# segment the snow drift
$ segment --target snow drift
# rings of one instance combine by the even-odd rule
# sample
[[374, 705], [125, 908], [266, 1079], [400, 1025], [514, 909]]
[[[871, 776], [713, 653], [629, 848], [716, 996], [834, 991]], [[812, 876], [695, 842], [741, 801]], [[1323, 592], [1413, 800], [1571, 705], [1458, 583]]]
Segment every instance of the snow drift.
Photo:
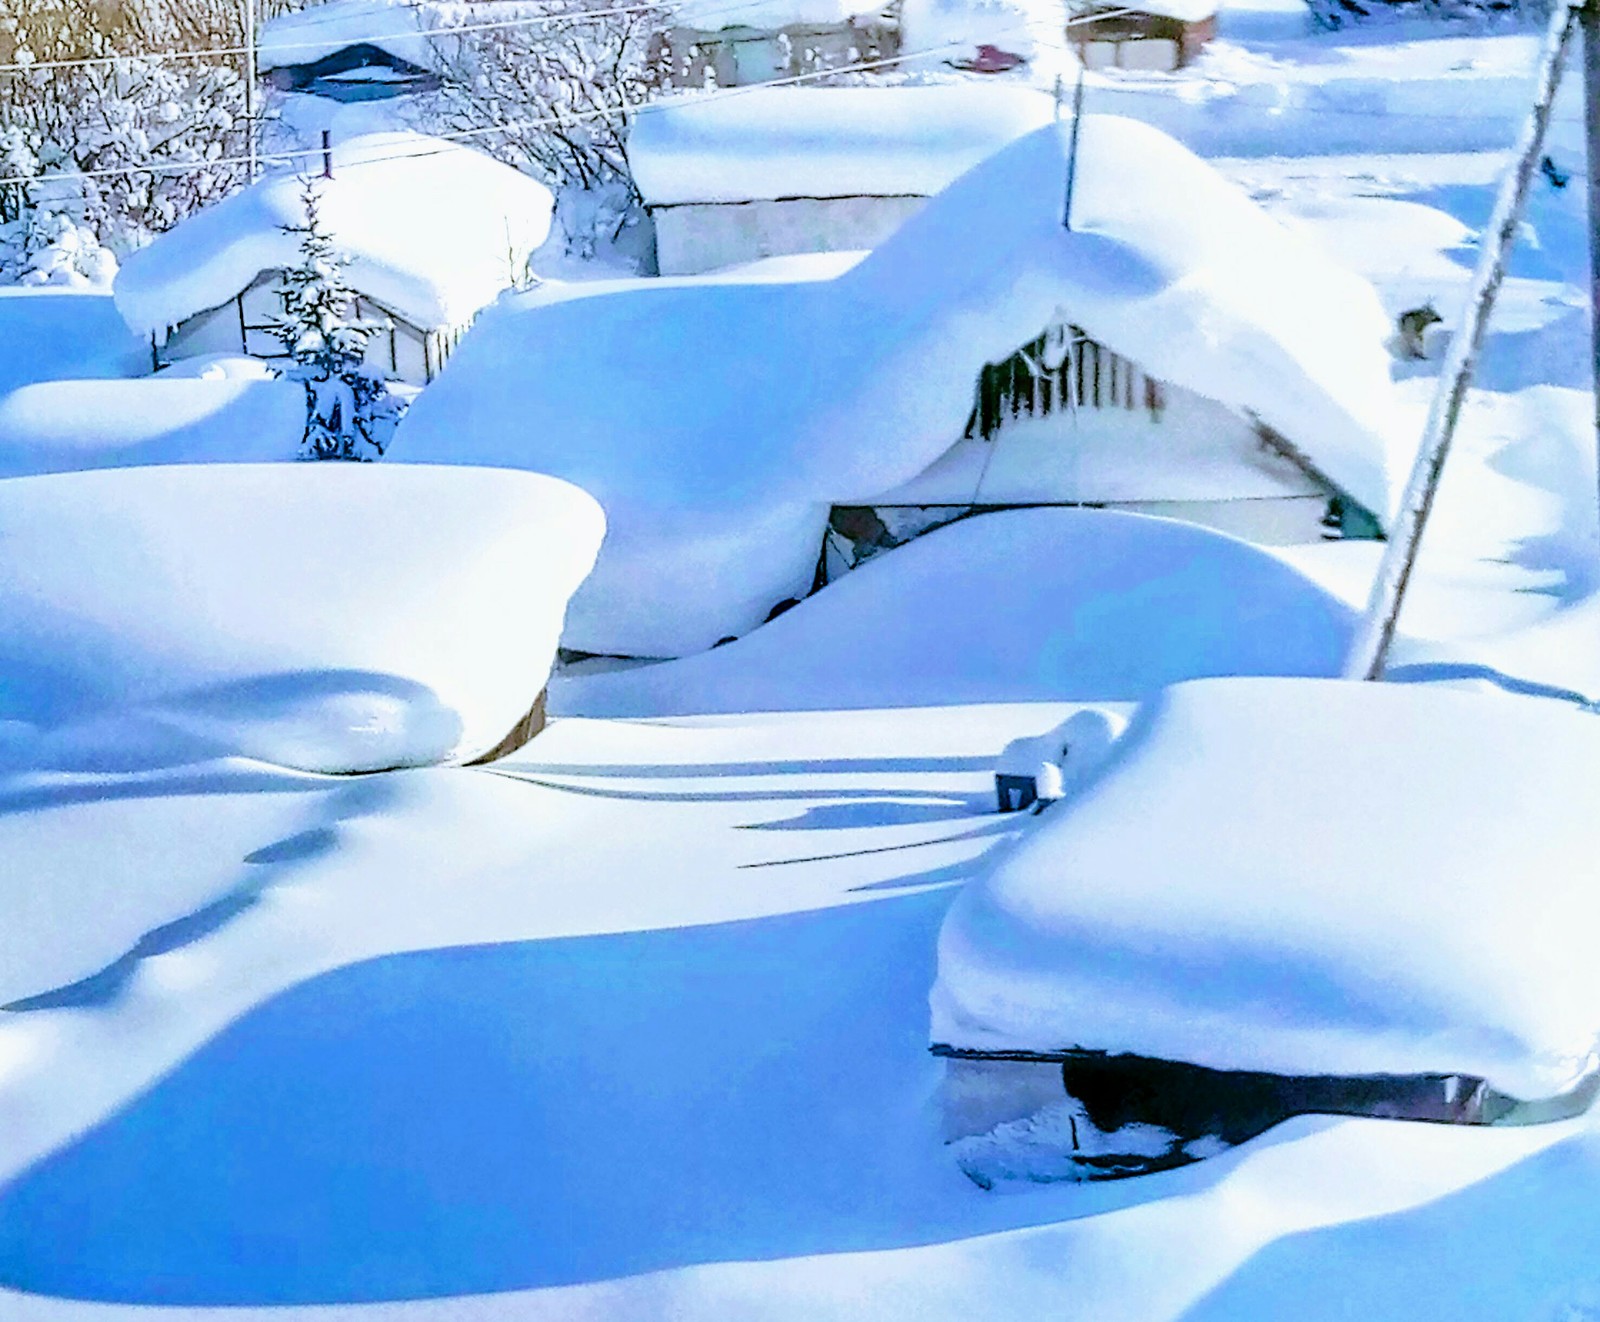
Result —
[[586, 488], [605, 506], [612, 537], [573, 606], [568, 645], [590, 651], [656, 656], [695, 651], [760, 624], [766, 608], [807, 588], [829, 503], [865, 500], [914, 478], [962, 435], [982, 364], [1001, 360], [1063, 316], [1152, 374], [1259, 417], [1297, 444], [1333, 481], [1377, 513], [1390, 508], [1391, 476], [1410, 462], [1389, 450], [1388, 322], [1371, 287], [1271, 219], [1210, 167], [1161, 133], [1125, 119], [1089, 116], [1083, 126], [1072, 232], [1060, 226], [1065, 142], [1056, 126], [1027, 136], [960, 178], [861, 263], [834, 279], [799, 283], [625, 282], [582, 293], [553, 285], [504, 301], [484, 317], [398, 430], [393, 453], [412, 462], [492, 464], [550, 472]]
[[932, 1040], [959, 1048], [1126, 1052], [1218, 1068], [1296, 1074], [1467, 1073], [1523, 1099], [1554, 1095], [1580, 1073], [1600, 1034], [1600, 966], [1593, 957], [1600, 916], [1591, 863], [1600, 847], [1600, 720], [1545, 700], [1416, 686], [1235, 678], [1176, 686], [1143, 709], [1106, 770], [956, 901], [943, 927], [932, 1005]]
[[1234, 674], [1335, 675], [1349, 644], [1350, 611], [1291, 568], [1247, 544], [1187, 524], [1112, 512], [1043, 508], [987, 514], [955, 523], [886, 553], [734, 644], [670, 663], [554, 682], [551, 693], [554, 711], [589, 716], [635, 716], [752, 711], [892, 707], [1055, 700], [1133, 701], [1179, 679]]
[[62, 746], [86, 749], [101, 763], [123, 751], [193, 760], [236, 754], [303, 770], [343, 772], [471, 759], [496, 745], [534, 703], [552, 664], [567, 600], [592, 563], [604, 526], [593, 500], [563, 482], [530, 474], [327, 463], [146, 468], [25, 478], [0, 483], [0, 722], [15, 721], [2, 762], [44, 758], [57, 766]]
[[297, 456], [306, 422], [305, 392], [299, 382], [223, 375], [231, 369], [217, 367], [218, 376], [198, 375], [208, 369], [169, 369], [157, 376], [121, 381], [54, 381], [22, 387], [0, 398], [0, 476], [8, 477], [135, 465], [292, 460]]
[[[551, 224], [554, 198], [543, 184], [477, 151], [413, 132], [367, 133], [333, 145], [333, 178], [317, 181], [322, 220], [349, 264], [345, 279], [354, 288], [423, 331], [460, 326], [522, 277], [528, 256], [546, 240]], [[159, 338], [196, 313], [220, 306], [249, 286], [263, 272], [291, 266], [298, 260], [300, 236], [285, 228], [305, 224], [302, 176], [291, 171], [272, 175], [189, 217], [125, 260], [114, 287], [118, 310], [135, 333]]]

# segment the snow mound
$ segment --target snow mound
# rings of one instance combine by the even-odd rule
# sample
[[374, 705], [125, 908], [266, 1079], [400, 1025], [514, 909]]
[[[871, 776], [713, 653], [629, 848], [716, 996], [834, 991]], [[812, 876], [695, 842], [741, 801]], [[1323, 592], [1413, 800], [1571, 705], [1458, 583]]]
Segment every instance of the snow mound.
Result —
[[565, 483], [531, 474], [326, 463], [145, 468], [27, 478], [0, 483], [0, 522], [7, 552], [0, 560], [0, 722], [15, 721], [5, 761], [26, 763], [76, 731], [106, 759], [136, 747], [196, 759], [237, 754], [301, 770], [343, 772], [471, 759], [496, 745], [529, 709], [549, 674], [568, 598], [592, 563], [604, 526], [594, 502]]
[[134, 376], [150, 370], [150, 349], [128, 330], [108, 293], [73, 290], [0, 287], [0, 395], [26, 384], [68, 378], [118, 378]]
[[854, 0], [745, 0], [730, 6], [727, 0], [679, 0], [668, 7], [675, 22], [697, 30], [716, 32], [728, 27], [777, 28], [795, 24], [831, 25], [844, 23], [855, 17], [872, 16], [876, 9], [872, 4], [856, 4]]
[[755, 627], [772, 605], [803, 591], [819, 550], [828, 503], [858, 503], [909, 481], [951, 447], [964, 431], [982, 365], [1003, 359], [1062, 317], [1152, 374], [1265, 420], [1364, 505], [1382, 514], [1410, 459], [1390, 452], [1389, 323], [1369, 283], [1331, 264], [1309, 239], [1284, 229], [1205, 163], [1155, 129], [1103, 115], [1084, 120], [1072, 232], [1060, 226], [1066, 143], [1054, 126], [1017, 141], [940, 193], [881, 247], [837, 279], [791, 283], [645, 282], [509, 297], [485, 315], [397, 430], [393, 454], [410, 462], [489, 464], [548, 472], [584, 487], [605, 507], [612, 537], [574, 606], [569, 647], [641, 656], [683, 655]]
[[1132, 701], [1180, 679], [1231, 674], [1336, 675], [1350, 638], [1351, 612], [1293, 570], [1245, 543], [1182, 523], [1111, 512], [1042, 508], [987, 514], [953, 524], [879, 556], [742, 640], [702, 655], [664, 664], [556, 681], [551, 687], [553, 710], [587, 716], [639, 716], [1044, 701]]
[[[477, 151], [414, 132], [371, 132], [333, 145], [333, 178], [318, 181], [322, 218], [340, 252], [351, 260], [345, 276], [354, 288], [423, 331], [459, 326], [523, 278], [528, 256], [546, 240], [551, 224], [554, 198], [543, 184]], [[194, 314], [226, 303], [264, 272], [295, 264], [300, 237], [285, 228], [304, 224], [301, 176], [290, 171], [272, 175], [183, 221], [126, 260], [114, 286], [118, 310], [135, 333], [159, 337]]]
[[262, 72], [289, 65], [311, 64], [353, 45], [371, 45], [421, 68], [434, 69], [440, 63], [425, 20], [427, 9], [411, 0], [331, 0], [297, 12], [279, 14], [260, 26], [257, 59]]
[[1426, 687], [1278, 679], [1230, 679], [1178, 685], [1143, 709], [1104, 774], [960, 897], [943, 926], [932, 1006], [933, 1041], [964, 1048], [1127, 1052], [1218, 1068], [1298, 1074], [1431, 1073], [1476, 1075], [1515, 1097], [1553, 1096], [1578, 1075], [1600, 1036], [1600, 965], [1593, 956], [1600, 915], [1590, 862], [1600, 848], [1600, 721], [1545, 700]]
[[1055, 113], [1052, 97], [1027, 87], [954, 84], [928, 86], [758, 88], [734, 97], [680, 96], [641, 109], [628, 138], [628, 157], [636, 185], [649, 206], [809, 197], [931, 196], [1011, 142], [1050, 123]]
[[0, 476], [10, 477], [135, 465], [225, 462], [268, 462], [296, 458], [305, 425], [306, 404], [303, 387], [294, 382], [246, 377], [215, 366], [193, 372], [163, 372], [159, 376], [121, 381], [58, 381], [26, 386], [0, 397]]

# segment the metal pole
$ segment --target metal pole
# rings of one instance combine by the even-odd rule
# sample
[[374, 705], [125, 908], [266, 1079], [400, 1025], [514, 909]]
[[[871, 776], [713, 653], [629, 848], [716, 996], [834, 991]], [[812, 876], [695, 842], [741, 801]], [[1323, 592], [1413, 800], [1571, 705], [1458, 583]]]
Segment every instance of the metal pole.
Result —
[[1537, 75], [1534, 103], [1515, 150], [1513, 167], [1502, 183], [1491, 218], [1483, 231], [1482, 249], [1469, 289], [1461, 325], [1452, 341], [1431, 406], [1422, 439], [1344, 674], [1349, 679], [1380, 680], [1408, 582], [1477, 360], [1550, 119], [1563, 59], [1574, 28], [1572, 0], [1558, 0], [1549, 23]]
[[258, 176], [257, 95], [258, 69], [256, 15], [255, 8], [256, 0], [242, 0], [244, 12], [245, 84], [245, 109], [247, 138], [248, 180], [253, 182]]
[[1589, 271], [1591, 302], [1591, 335], [1592, 381], [1595, 391], [1595, 436], [1600, 453], [1600, 2], [1590, 0], [1577, 12], [1582, 39], [1587, 186], [1586, 219], [1589, 243]]
[[1074, 96], [1072, 126], [1070, 140], [1062, 224], [1064, 229], [1071, 231], [1071, 218], [1084, 94], [1084, 64], [1080, 61]]

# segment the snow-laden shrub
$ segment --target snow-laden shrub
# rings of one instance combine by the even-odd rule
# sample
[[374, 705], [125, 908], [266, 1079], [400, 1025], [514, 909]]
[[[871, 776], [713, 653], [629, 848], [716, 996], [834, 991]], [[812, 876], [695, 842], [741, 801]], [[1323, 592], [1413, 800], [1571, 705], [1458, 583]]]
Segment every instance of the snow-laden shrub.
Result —
[[32, 209], [18, 219], [0, 227], [0, 283], [88, 288], [108, 288], [117, 273], [117, 260], [111, 251], [101, 244], [95, 230], [64, 208], [49, 204]]
[[[14, 181], [0, 185], [0, 222], [10, 223], [62, 193], [65, 180], [72, 179], [72, 214], [101, 244], [122, 251], [238, 186], [245, 170], [237, 162], [245, 153], [244, 82], [237, 58], [162, 60], [159, 52], [184, 45], [199, 22], [209, 35], [205, 44], [238, 47], [237, 17], [220, 8], [208, 17], [203, 4], [181, 25], [158, 5], [126, 4], [105, 14], [76, 0], [8, 0], [0, 6], [0, 60], [38, 68], [8, 74], [0, 94], [0, 178]], [[103, 62], [58, 67], [56, 61], [80, 59]]]
[[618, 12], [593, 14], [594, 0], [531, 0], [516, 5], [517, 16], [539, 21], [474, 31], [454, 31], [464, 20], [434, 10], [432, 42], [444, 83], [439, 92], [419, 102], [415, 113], [421, 130], [439, 133], [473, 132], [476, 147], [542, 180], [568, 200], [561, 220], [571, 253], [585, 257], [614, 241], [634, 199], [624, 145], [630, 112], [655, 95], [656, 81], [649, 57], [651, 39], [665, 24], [666, 10], [617, 5]]
[[380, 325], [354, 315], [355, 293], [343, 278], [348, 259], [338, 252], [321, 216], [315, 182], [308, 179], [303, 190], [304, 222], [285, 231], [300, 235], [300, 261], [283, 273], [282, 310], [272, 328], [294, 362], [287, 375], [305, 386], [307, 413], [301, 454], [308, 459], [366, 460], [382, 455], [403, 407], [386, 382], [363, 367], [368, 342]]

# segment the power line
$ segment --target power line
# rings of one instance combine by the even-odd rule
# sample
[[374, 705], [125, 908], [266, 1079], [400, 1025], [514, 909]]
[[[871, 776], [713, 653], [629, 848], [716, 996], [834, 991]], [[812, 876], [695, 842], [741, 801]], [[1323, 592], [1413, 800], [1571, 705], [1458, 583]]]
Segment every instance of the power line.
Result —
[[[385, 41], [426, 40], [492, 30], [576, 22], [611, 16], [636, 15], [666, 10], [665, 4], [632, 4], [551, 14], [530, 15], [478, 23], [415, 28], [409, 31], [360, 35], [347, 38], [345, 44], [374, 44]], [[0, 74], [17, 74], [137, 61], [158, 62], [248, 55], [246, 46], [217, 46], [178, 51], [123, 52], [110, 55], [0, 63]], [[329, 42], [312, 40], [293, 42], [272, 42], [269, 49], [285, 51], [323, 49]], [[759, 6], [765, 0], [747, 0], [711, 12], [710, 17], [719, 18]], [[396, 8], [419, 10], [421, 5], [403, 5]], [[319, 21], [326, 24], [336, 21], [330, 16]]]
[[[698, 105], [780, 87], [802, 85], [816, 80], [867, 71], [971, 48], [971, 42], [959, 41], [902, 52], [898, 55], [852, 63], [759, 83], [696, 94], [692, 99]], [[225, 157], [204, 160], [142, 163], [78, 172], [0, 178], [0, 185], [22, 185], [120, 177], [131, 174], [188, 173], [215, 167], [248, 165], [249, 157]], [[427, 135], [439, 141], [458, 142], [498, 133], [569, 126], [620, 112], [642, 109], [645, 103], [618, 102], [566, 114]], [[257, 162], [285, 164], [302, 159], [319, 160], [323, 151], [320, 147], [258, 154]], [[380, 163], [388, 160], [419, 159], [440, 153], [440, 148], [364, 158], [358, 164]], [[1068, 25], [1137, 12], [1130, 7], [1088, 19], [1068, 21]], [[1012, 35], [1021, 24], [991, 34], [997, 36]]]

